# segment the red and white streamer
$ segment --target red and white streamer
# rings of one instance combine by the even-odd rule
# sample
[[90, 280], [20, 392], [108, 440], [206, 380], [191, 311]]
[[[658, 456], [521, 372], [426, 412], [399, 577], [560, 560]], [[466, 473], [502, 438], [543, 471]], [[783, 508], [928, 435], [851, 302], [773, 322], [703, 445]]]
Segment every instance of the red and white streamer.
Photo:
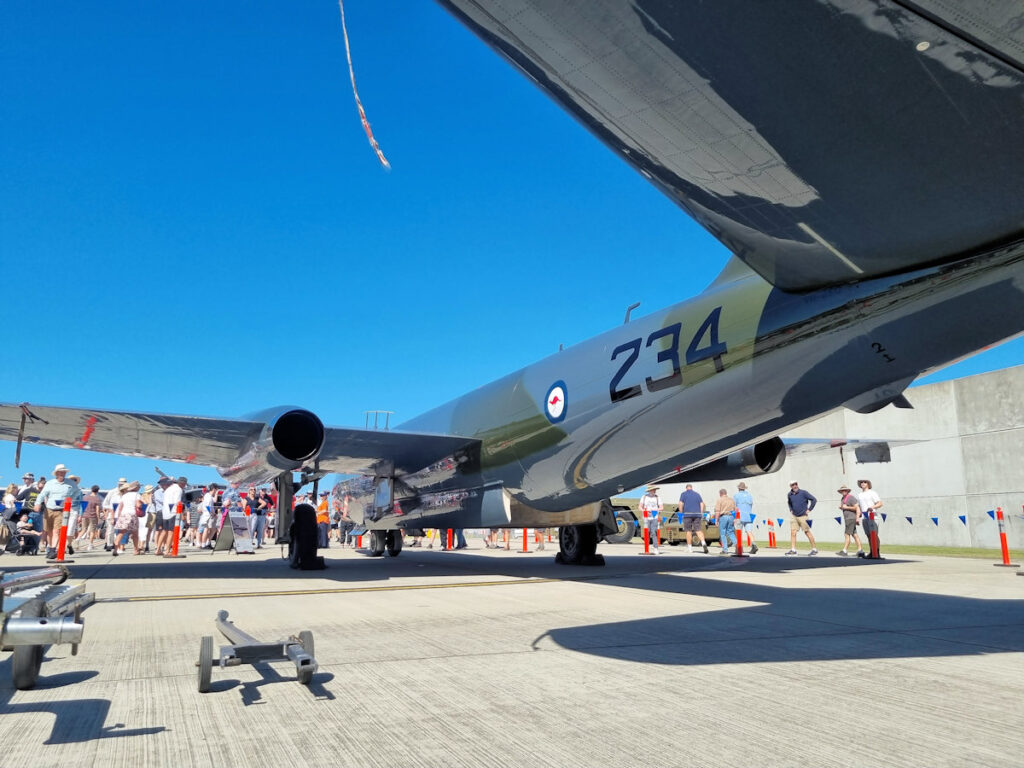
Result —
[[380, 148], [374, 136], [358, 93], [356, 85], [349, 40], [345, 18], [343, 0], [338, 0], [350, 77], [355, 101], [361, 121], [371, 147], [376, 154], [379, 161], [385, 169], [390, 169], [390, 164]]

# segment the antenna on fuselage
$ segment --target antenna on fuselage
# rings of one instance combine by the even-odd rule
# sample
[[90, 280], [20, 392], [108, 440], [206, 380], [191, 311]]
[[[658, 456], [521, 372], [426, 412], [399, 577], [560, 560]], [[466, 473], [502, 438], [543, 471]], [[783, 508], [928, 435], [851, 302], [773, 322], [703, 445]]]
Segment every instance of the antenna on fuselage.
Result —
[[628, 307], [625, 315], [624, 324], [629, 324], [632, 311], [640, 306], [642, 302], [636, 302]]
[[[369, 410], [365, 412], [365, 427], [367, 430], [372, 429], [376, 431], [389, 431], [389, 426], [390, 416], [395, 412], [384, 410]], [[371, 414], [372, 416], [372, 428], [371, 425]]]

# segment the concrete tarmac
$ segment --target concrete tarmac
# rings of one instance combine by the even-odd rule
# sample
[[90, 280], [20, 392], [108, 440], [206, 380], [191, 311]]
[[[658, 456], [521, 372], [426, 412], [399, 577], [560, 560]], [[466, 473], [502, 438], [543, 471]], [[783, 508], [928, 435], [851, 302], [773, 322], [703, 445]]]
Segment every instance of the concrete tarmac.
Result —
[[[985, 560], [898, 556], [874, 563], [823, 554], [785, 558], [779, 548], [741, 559], [665, 547], [661, 557], [642, 557], [636, 545], [600, 545], [608, 564], [604, 568], [554, 565], [554, 543], [543, 553], [492, 551], [472, 539], [470, 549], [452, 553], [408, 548], [396, 559], [330, 548], [326, 572], [290, 571], [274, 547], [248, 557], [183, 548], [187, 558], [175, 561], [143, 556], [78, 553], [70, 570], [99, 600], [86, 611], [85, 640], [77, 657], [64, 645], [49, 648], [36, 689], [18, 692], [11, 684], [9, 653], [0, 656], [0, 768], [186, 766], [476, 766], [551, 768], [610, 766], [1024, 766], [1024, 579]], [[268, 642], [311, 629], [319, 668], [309, 688], [298, 684], [290, 662], [213, 669], [211, 693], [198, 693], [196, 667], [201, 635], [215, 635], [215, 649], [226, 642], [213, 627], [221, 608], [245, 631]], [[39, 561], [4, 555], [0, 568], [39, 566]]]

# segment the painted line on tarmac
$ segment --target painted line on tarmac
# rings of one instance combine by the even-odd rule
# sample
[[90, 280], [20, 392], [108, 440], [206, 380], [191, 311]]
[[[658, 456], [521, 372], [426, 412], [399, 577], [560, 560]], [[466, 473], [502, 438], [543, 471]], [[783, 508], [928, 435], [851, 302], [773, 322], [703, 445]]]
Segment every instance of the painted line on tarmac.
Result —
[[400, 585], [369, 587], [346, 587], [296, 590], [282, 590], [247, 592], [231, 592], [207, 594], [190, 594], [97, 598], [95, 603], [119, 603], [188, 600], [221, 599], [255, 597], [268, 597], [381, 592], [497, 586], [527, 584], [540, 584], [564, 582], [568, 579], [544, 578], [485, 581], [439, 584]]

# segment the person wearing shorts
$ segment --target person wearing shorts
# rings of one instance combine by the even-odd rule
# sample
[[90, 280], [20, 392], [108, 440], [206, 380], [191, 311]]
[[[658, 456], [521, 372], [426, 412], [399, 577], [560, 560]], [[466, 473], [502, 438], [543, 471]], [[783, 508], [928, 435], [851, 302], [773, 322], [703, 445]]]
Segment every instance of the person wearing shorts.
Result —
[[815, 540], [808, 521], [809, 512], [813, 510], [817, 502], [816, 498], [807, 491], [799, 488], [798, 482], [794, 480], [790, 484], [790, 490], [786, 500], [790, 511], [791, 549], [784, 554], [789, 555], [797, 555], [796, 545], [797, 531], [803, 531], [811, 544], [810, 557], [818, 554]]
[[754, 517], [752, 513], [753, 499], [744, 482], [739, 482], [738, 491], [733, 497], [740, 515], [737, 525], [737, 536], [741, 538], [745, 533], [751, 543], [750, 550], [751, 556], [759, 550], [755, 540], [754, 523]]
[[850, 487], [844, 484], [838, 490], [840, 497], [840, 503], [839, 507], [843, 516], [845, 537], [843, 549], [835, 554], [842, 556], [847, 556], [851, 538], [856, 542], [858, 548], [857, 557], [864, 557], [863, 548], [857, 532], [857, 526], [860, 519], [860, 507], [857, 497], [852, 494]]
[[703, 527], [703, 516], [706, 510], [706, 506], [700, 494], [694, 491], [691, 484], [687, 484], [684, 491], [680, 496], [676, 512], [682, 515], [681, 522], [682, 528], [686, 536], [688, 552], [693, 553], [692, 542], [693, 533], [697, 534], [705, 555], [709, 551]]

